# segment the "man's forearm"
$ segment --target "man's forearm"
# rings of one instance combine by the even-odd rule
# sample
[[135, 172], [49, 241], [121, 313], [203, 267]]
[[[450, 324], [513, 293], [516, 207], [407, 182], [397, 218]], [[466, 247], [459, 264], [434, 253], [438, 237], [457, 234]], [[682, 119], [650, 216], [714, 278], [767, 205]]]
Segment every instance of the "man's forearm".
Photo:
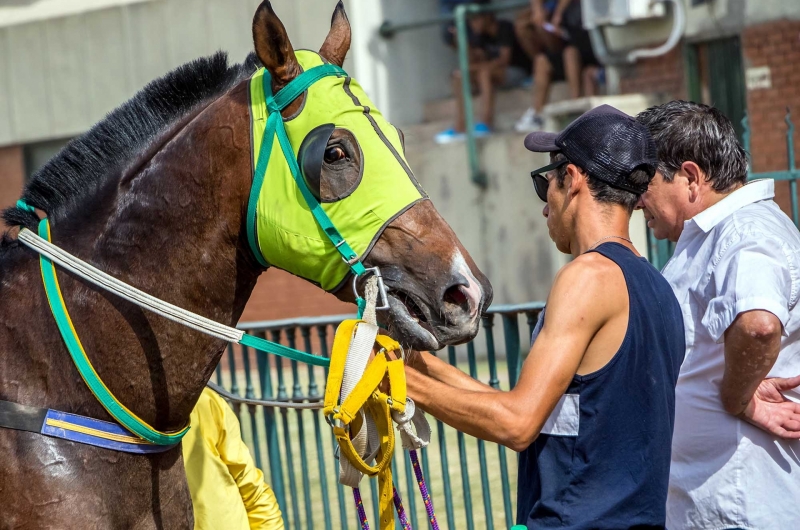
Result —
[[740, 314], [724, 334], [725, 356], [725, 369], [720, 389], [721, 400], [726, 411], [735, 416], [744, 412], [759, 385], [768, 374], [777, 359], [780, 348], [782, 327], [777, 317], [765, 311], [753, 311]]
[[413, 369], [406, 369], [408, 395], [425, 411], [454, 428], [477, 438], [502, 444], [516, 451], [521, 451], [530, 444], [536, 433], [528, 421], [532, 414], [516, 410], [515, 402], [510, 392], [499, 392], [485, 385], [485, 390], [466, 390], [454, 387], [427, 376]]
[[413, 369], [431, 378], [444, 383], [452, 387], [464, 390], [469, 390], [479, 392], [498, 392], [498, 390], [473, 378], [457, 368], [449, 364], [428, 352], [419, 352], [414, 354], [407, 359], [407, 364]]

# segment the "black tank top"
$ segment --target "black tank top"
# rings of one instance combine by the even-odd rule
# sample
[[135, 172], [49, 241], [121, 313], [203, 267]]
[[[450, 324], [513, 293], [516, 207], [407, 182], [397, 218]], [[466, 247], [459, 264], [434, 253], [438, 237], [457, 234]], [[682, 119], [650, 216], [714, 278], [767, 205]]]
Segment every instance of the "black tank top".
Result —
[[[576, 375], [536, 441], [519, 455], [517, 523], [530, 528], [591, 529], [664, 528], [675, 404], [674, 390], [685, 349], [682, 313], [670, 285], [646, 259], [638, 257], [625, 246], [607, 242], [594, 250], [617, 264], [623, 272], [629, 297], [628, 327], [622, 344], [613, 358], [600, 370], [584, 376]], [[537, 336], [545, 317], [543, 311], [532, 340]]]

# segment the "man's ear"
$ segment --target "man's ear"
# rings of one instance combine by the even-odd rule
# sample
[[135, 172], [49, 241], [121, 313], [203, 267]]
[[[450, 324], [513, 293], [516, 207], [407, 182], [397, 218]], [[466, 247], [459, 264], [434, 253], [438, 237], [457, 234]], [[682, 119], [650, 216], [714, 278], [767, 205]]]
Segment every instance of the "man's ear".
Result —
[[565, 183], [564, 184], [568, 191], [570, 198], [578, 194], [582, 188], [586, 186], [586, 173], [584, 172], [574, 164], [568, 164], [566, 167]]
[[701, 190], [707, 183], [707, 175], [695, 162], [689, 161], [684, 161], [679, 171], [682, 177], [686, 179], [689, 193], [689, 200], [694, 203], [700, 195]]

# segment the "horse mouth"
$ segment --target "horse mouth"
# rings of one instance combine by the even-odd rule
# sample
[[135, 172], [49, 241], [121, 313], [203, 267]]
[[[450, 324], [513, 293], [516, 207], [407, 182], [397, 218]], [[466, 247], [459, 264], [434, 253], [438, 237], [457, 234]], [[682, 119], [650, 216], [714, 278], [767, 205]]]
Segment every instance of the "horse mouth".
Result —
[[393, 289], [388, 293], [389, 309], [389, 332], [405, 347], [417, 350], [437, 350], [442, 346], [437, 338], [430, 317], [427, 306], [412, 295], [404, 291]]

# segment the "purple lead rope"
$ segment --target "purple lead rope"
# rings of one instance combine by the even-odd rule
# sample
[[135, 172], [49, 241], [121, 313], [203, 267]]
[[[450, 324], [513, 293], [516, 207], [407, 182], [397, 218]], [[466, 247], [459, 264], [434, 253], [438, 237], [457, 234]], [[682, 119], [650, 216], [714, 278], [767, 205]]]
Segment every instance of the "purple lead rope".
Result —
[[360, 492], [360, 489], [357, 487], [352, 489], [358, 515], [361, 527], [362, 530], [370, 530], [368, 522], [364, 508], [363, 503]]
[[409, 454], [420, 491], [421, 495], [423, 499], [430, 524], [433, 530], [439, 530], [438, 523], [436, 519], [432, 499], [425, 483], [417, 454], [417, 451], [412, 449]]
[[402, 504], [402, 501], [396, 487], [393, 486], [393, 499], [394, 503], [398, 516], [400, 522], [403, 530], [413, 530], [413, 529], [408, 521], [406, 513]]

